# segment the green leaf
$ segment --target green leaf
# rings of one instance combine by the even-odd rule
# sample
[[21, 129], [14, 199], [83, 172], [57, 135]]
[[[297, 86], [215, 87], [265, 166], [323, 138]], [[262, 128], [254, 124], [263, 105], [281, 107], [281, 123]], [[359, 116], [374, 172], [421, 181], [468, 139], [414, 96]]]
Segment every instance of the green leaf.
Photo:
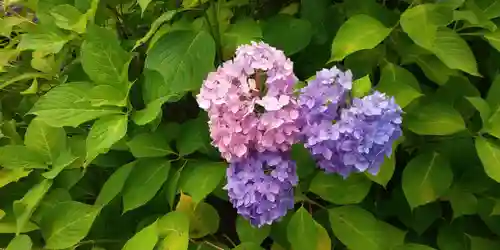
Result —
[[209, 1], [207, 0], [184, 0], [186, 1], [182, 1], [182, 6], [185, 8], [190, 8], [195, 7], [201, 4], [203, 4]]
[[111, 175], [104, 184], [95, 202], [95, 206], [104, 206], [108, 204], [122, 191], [126, 181], [129, 175], [136, 163], [137, 162], [132, 162], [122, 166]]
[[333, 232], [338, 239], [351, 250], [385, 250], [404, 244], [405, 232], [382, 221], [378, 221], [372, 214], [357, 206], [343, 206], [328, 210]]
[[291, 155], [291, 159], [296, 162], [297, 168], [297, 174], [299, 177], [301, 179], [309, 177], [314, 171], [316, 168], [316, 162], [312, 157], [309, 151], [302, 145], [298, 144], [294, 144], [293, 146], [292, 144]]
[[353, 97], [361, 98], [362, 97], [366, 95], [371, 91], [372, 85], [369, 74], [363, 77], [354, 81], [353, 83], [352, 92]]
[[317, 244], [318, 234], [315, 222], [311, 215], [307, 211], [304, 207], [300, 207], [295, 213], [288, 224], [287, 229], [287, 236], [289, 241], [292, 245], [294, 249], [316, 249]]
[[469, 236], [471, 244], [471, 250], [488, 250], [499, 249], [500, 247], [500, 241], [498, 240], [493, 240], [484, 238]]
[[412, 209], [414, 208], [434, 201], [446, 193], [450, 187], [453, 179], [453, 174], [448, 160], [442, 156], [434, 152], [428, 152], [419, 155], [414, 158], [408, 163], [403, 171], [402, 182], [403, 191], [409, 204]]
[[204, 31], [196, 32], [184, 30], [177, 30], [169, 33], [160, 38], [149, 51], [145, 63], [147, 69], [159, 72], [162, 76], [164, 81], [162, 86], [158, 86], [157, 96], [163, 96], [169, 93], [182, 93], [192, 90], [198, 90], [207, 74], [214, 68], [213, 64], [215, 56], [215, 44], [211, 36]]
[[207, 121], [203, 116], [200, 116], [196, 119], [192, 119], [187, 121], [181, 125], [181, 130], [179, 136], [177, 140], [177, 145], [176, 145], [180, 155], [183, 156], [193, 153], [198, 150], [202, 151], [206, 151], [210, 146], [210, 140]]
[[92, 85], [88, 83], [67, 83], [55, 87], [37, 101], [29, 113], [32, 114], [38, 115], [38, 119], [42, 120], [51, 126], [58, 127], [67, 126], [76, 127], [83, 123], [106, 115], [120, 113], [119, 109], [107, 107], [96, 107], [92, 106], [89, 100], [88, 93], [92, 87]]
[[491, 110], [488, 104], [485, 100], [480, 97], [465, 97], [476, 109], [479, 113], [482, 121], [483, 126], [487, 125], [488, 123], [488, 119], [490, 118]]
[[452, 207], [453, 211], [453, 218], [455, 219], [463, 215], [469, 215], [477, 213], [477, 207], [478, 201], [473, 193], [463, 191], [459, 186], [455, 185], [454, 186], [447, 195]]
[[363, 174], [353, 174], [345, 179], [341, 176], [336, 174], [327, 174], [322, 171], [321, 170], [313, 179], [310, 185], [310, 191], [318, 195], [323, 199], [336, 204], [343, 205], [360, 203], [365, 198], [369, 191], [371, 186], [371, 181]]
[[193, 202], [190, 196], [181, 193], [181, 195], [176, 207], [176, 211], [184, 212], [189, 218], [190, 222], [189, 230], [190, 228], [190, 238], [201, 238], [207, 235], [217, 232], [219, 226], [219, 222], [220, 218], [216, 210], [210, 205], [206, 203], [202, 202], [197, 204]]
[[475, 144], [477, 153], [482, 163], [486, 173], [489, 177], [498, 182], [500, 182], [500, 146], [495, 142], [489, 139], [481, 137], [477, 137], [475, 140]]
[[414, 110], [405, 117], [405, 125], [413, 132], [422, 135], [446, 135], [453, 134], [466, 129], [464, 121], [459, 112], [450, 105], [437, 102], [433, 102], [428, 104], [423, 104]]
[[90, 131], [87, 138], [86, 142], [86, 146], [87, 152], [86, 157], [87, 165], [100, 154], [103, 154], [109, 151], [109, 150], [113, 145], [124, 137], [127, 131], [127, 127], [128, 117], [125, 115], [112, 115], [101, 118], [95, 122]]
[[494, 0], [474, 0], [474, 2], [488, 19], [492, 19], [498, 17], [500, 17], [500, 4], [498, 1]]
[[[17, 230], [16, 219], [13, 215], [14, 214], [7, 214], [7, 215], [3, 217], [0, 221], [0, 233], [5, 234], [15, 234]], [[27, 233], [36, 230], [38, 230], [38, 226], [32, 222], [28, 221], [25, 226], [20, 233]]]
[[129, 175], [125, 184], [123, 195], [123, 213], [139, 207], [151, 200], [160, 189], [168, 177], [170, 168], [170, 162], [165, 159], [157, 158], [142, 158], [144, 159], [139, 159]]
[[141, 6], [141, 15], [144, 15], [144, 13], [146, 10], [148, 6], [152, 0], [138, 0], [137, 3], [138, 1], [140, 8]]
[[380, 43], [388, 36], [392, 29], [386, 27], [376, 19], [366, 15], [360, 14], [351, 17], [341, 26], [337, 33], [332, 45], [332, 53], [330, 61], [341, 61], [347, 56], [359, 50], [372, 49], [376, 47]]
[[57, 26], [63, 29], [70, 30], [74, 31], [78, 33], [84, 33], [86, 29], [87, 21], [87, 17], [78, 10], [78, 9], [71, 5], [67, 4], [62, 4], [64, 5], [59, 5], [51, 9], [50, 13], [54, 19]]
[[160, 249], [177, 250], [184, 250], [188, 248], [189, 240], [189, 219], [187, 215], [181, 212], [177, 211], [172, 211], [167, 214], [158, 221], [158, 225], [159, 237], [164, 238], [161, 244], [162, 248]]
[[32, 248], [32, 243], [31, 238], [27, 235], [19, 235], [12, 239], [12, 240], [7, 247], [6, 250], [31, 250]]
[[421, 55], [415, 59], [417, 64], [423, 71], [426, 77], [440, 85], [443, 85], [447, 83], [451, 75], [456, 74], [456, 70], [453, 70], [449, 68], [434, 55]]
[[27, 169], [44, 169], [48, 167], [44, 161], [44, 157], [37, 152], [20, 145], [8, 145], [6, 146], [0, 147], [0, 165], [5, 168], [12, 169], [22, 168]]
[[26, 170], [22, 168], [8, 169], [3, 168], [5, 169], [0, 169], [0, 188], [5, 186], [10, 183], [19, 181], [20, 179], [28, 176], [32, 171], [33, 170]]
[[144, 228], [127, 241], [122, 250], [135, 250], [139, 249], [144, 250], [153, 250], [157, 242], [159, 237], [158, 232], [158, 224], [156, 220], [155, 222]]
[[497, 50], [500, 51], [500, 29], [495, 30], [497, 31], [492, 32], [488, 32], [483, 35], [490, 44], [493, 47]]
[[128, 63], [131, 57], [129, 53], [122, 49], [116, 35], [111, 30], [95, 26], [90, 26], [86, 35], [86, 38], [81, 47], [81, 60], [83, 69], [90, 79], [97, 83], [103, 83], [112, 85], [121, 90], [128, 89], [127, 73], [128, 71]]
[[32, 32], [21, 35], [21, 40], [17, 48], [22, 51], [23, 50], [33, 50], [42, 52], [44, 54], [58, 53], [63, 47], [63, 46], [71, 39], [60, 30], [55, 27], [43, 25], [37, 25], [37, 28]]
[[128, 89], [129, 86], [125, 86], [129, 84], [125, 84], [120, 90], [116, 85], [102, 84], [93, 87], [89, 93], [89, 98], [92, 105], [97, 107], [109, 105], [112, 106], [116, 106], [123, 107], [127, 105]]
[[322, 226], [318, 223], [316, 221], [315, 226], [316, 224], [316, 230], [318, 234], [317, 240], [318, 239], [316, 246], [317, 246], [316, 250], [331, 250], [332, 248], [332, 242], [329, 235], [327, 230]]
[[277, 48], [284, 51], [286, 55], [292, 55], [304, 49], [310, 42], [312, 35], [312, 29], [311, 25], [307, 20], [297, 19], [289, 15], [279, 14], [266, 21], [266, 22], [262, 27], [262, 34], [264, 41]]
[[189, 161], [183, 171], [181, 177], [179, 181], [179, 186], [182, 191], [189, 194], [192, 198], [193, 202], [197, 203], [201, 201], [209, 194], [213, 191], [222, 180], [225, 174], [227, 164], [219, 162], [211, 162]]
[[53, 182], [49, 180], [43, 180], [43, 181], [31, 188], [24, 196], [21, 200], [14, 201], [13, 206], [13, 210], [16, 217], [16, 221], [17, 227], [16, 233], [18, 236], [29, 221], [33, 213], [42, 199], [50, 188]]
[[456, 9], [462, 6], [465, 1], [466, 0], [446, 0], [438, 2], [440, 3], [438, 4], [443, 5], [452, 9]]
[[394, 248], [394, 250], [435, 250], [437, 249], [428, 246], [417, 244], [412, 243], [408, 243], [408, 244]]
[[162, 110], [162, 105], [174, 96], [169, 95], [155, 100], [151, 102], [146, 105], [146, 108], [134, 112], [132, 118], [134, 122], [138, 125], [144, 125], [149, 123], [156, 119], [157, 117], [161, 116]]
[[244, 218], [240, 216], [238, 216], [236, 222], [236, 231], [238, 235], [240, 242], [252, 242], [256, 244], [260, 244], [269, 236], [271, 229], [272, 228], [268, 225], [264, 225], [263, 227], [258, 228], [251, 225], [249, 221]]
[[223, 38], [225, 48], [224, 49], [224, 57], [230, 58], [235, 51], [237, 46], [250, 43], [251, 41], [255, 41], [262, 40], [263, 35], [262, 34], [261, 28], [258, 23], [254, 20], [250, 18], [245, 18], [243, 19], [238, 19], [235, 23], [230, 25], [227, 31], [224, 33]]
[[66, 134], [63, 128], [52, 127], [43, 121], [37, 118], [33, 119], [27, 129], [25, 136], [25, 143], [26, 147], [37, 152], [45, 157], [47, 163], [51, 164], [55, 162], [59, 155], [66, 147]]
[[[137, 41], [134, 46], [132, 50], [134, 50], [140, 46], [146, 43], [156, 32], [162, 24], [171, 20], [176, 14], [180, 12], [180, 11], [175, 9], [173, 10], [169, 10], [165, 12], [156, 19], [152, 23], [150, 28], [144, 37], [138, 40]], [[144, 0], [147, 1], [149, 0]]]
[[68, 149], [64, 149], [55, 160], [50, 171], [44, 173], [41, 175], [48, 179], [53, 179], [62, 171], [67, 167], [69, 166], [78, 159], [78, 156], [73, 155]]
[[447, 28], [439, 28], [436, 34], [436, 38], [433, 45], [432, 49], [431, 49], [434, 53], [445, 65], [451, 69], [456, 69], [461, 70], [475, 76], [481, 76], [478, 72], [476, 60], [471, 50], [465, 41], [456, 33], [452, 30]]
[[40, 227], [46, 244], [44, 248], [55, 249], [61, 249], [68, 248], [76, 244], [81, 240], [86, 237], [96, 217], [99, 213], [101, 209], [86, 204], [74, 201], [68, 201], [56, 204], [48, 213], [43, 216]]
[[175, 153], [172, 150], [169, 145], [169, 141], [164, 138], [161, 133], [157, 130], [156, 132], [152, 133], [142, 133], [135, 136], [130, 140], [127, 144], [134, 157], [138, 158], [143, 157], [160, 157]]
[[176, 196], [178, 192], [178, 183], [181, 176], [182, 171], [184, 167], [187, 162], [185, 162], [183, 166], [181, 168], [177, 169], [171, 169], [174, 171], [173, 176], [171, 173], [169, 176], [168, 181], [167, 179], [166, 196], [171, 209], [173, 208], [175, 204], [174, 201]]
[[429, 50], [434, 48], [439, 26], [446, 26], [451, 21], [453, 12], [449, 7], [436, 4], [423, 4], [407, 9], [401, 16], [400, 22], [402, 28], [415, 43], [420, 46]]
[[383, 69], [381, 73], [381, 77], [377, 87], [378, 90], [387, 94], [395, 97], [397, 103], [403, 108], [405, 107], [415, 99], [422, 95], [419, 84], [416, 78], [410, 72], [403, 68], [391, 63], [387, 63]]

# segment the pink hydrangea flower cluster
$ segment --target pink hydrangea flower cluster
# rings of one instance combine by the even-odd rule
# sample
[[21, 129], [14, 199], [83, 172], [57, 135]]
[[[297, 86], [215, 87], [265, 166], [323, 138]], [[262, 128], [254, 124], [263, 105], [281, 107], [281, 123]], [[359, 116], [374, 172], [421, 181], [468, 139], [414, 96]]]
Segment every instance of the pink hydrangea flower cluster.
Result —
[[281, 152], [289, 150], [294, 143], [298, 140], [300, 131], [300, 109], [296, 98], [293, 94], [294, 86], [298, 79], [293, 72], [293, 63], [280, 51], [262, 42], [239, 46], [235, 58], [224, 63], [216, 71], [209, 74], [197, 96], [197, 100], [200, 107], [208, 112], [210, 132], [212, 140], [212, 144], [218, 148], [221, 154], [229, 163], [245, 157], [252, 151], [265, 152]]

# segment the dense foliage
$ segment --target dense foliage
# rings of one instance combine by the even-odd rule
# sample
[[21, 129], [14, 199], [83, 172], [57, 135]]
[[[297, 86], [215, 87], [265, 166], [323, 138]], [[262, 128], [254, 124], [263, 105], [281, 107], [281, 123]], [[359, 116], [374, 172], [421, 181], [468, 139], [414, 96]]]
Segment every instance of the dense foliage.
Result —
[[[496, 0], [296, 0], [137, 0], [4, 0], [2, 4], [0, 66], [0, 247], [9, 250], [49, 249], [136, 250], [282, 249], [419, 250], [500, 250], [500, 27], [500, 2]], [[403, 112], [402, 136], [392, 144], [392, 156], [385, 158], [379, 171], [345, 174], [329, 173], [329, 161], [317, 162], [300, 142], [291, 147], [291, 157], [297, 165], [298, 185], [293, 189], [295, 206], [284, 217], [270, 225], [255, 227], [234, 209], [226, 191], [228, 160], [211, 142], [207, 112], [199, 108], [196, 97], [208, 75], [234, 56], [236, 48], [252, 41], [263, 41], [283, 51], [293, 61], [293, 72], [299, 79], [298, 88], [309, 85], [313, 94], [317, 71], [335, 66], [343, 70], [351, 70], [354, 78], [352, 97], [362, 97], [378, 91], [394, 97]], [[252, 162], [242, 168], [263, 160], [250, 158]]]

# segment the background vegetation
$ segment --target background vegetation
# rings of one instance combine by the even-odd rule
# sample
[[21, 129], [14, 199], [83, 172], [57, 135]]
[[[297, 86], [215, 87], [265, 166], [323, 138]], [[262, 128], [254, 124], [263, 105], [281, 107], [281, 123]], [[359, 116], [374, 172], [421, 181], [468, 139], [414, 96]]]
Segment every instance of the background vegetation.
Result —
[[[3, 1], [4, 10], [0, 23], [1, 46], [0, 53], [0, 213], [0, 246], [12, 250], [46, 249], [141, 250], [275, 249], [426, 250], [500, 250], [500, 42], [500, 0], [349, 0], [341, 1], [319, 0], [286, 1], [270, 0], [33, 0]], [[237, 45], [262, 40], [284, 51], [294, 62], [294, 70], [303, 82], [319, 69], [335, 65], [354, 71], [355, 91], [360, 95], [374, 88], [393, 96], [404, 109], [404, 138], [398, 141], [392, 158], [386, 159], [378, 176], [357, 174], [346, 179], [317, 170], [307, 152], [298, 144], [293, 151], [301, 181], [296, 191], [296, 210], [274, 225], [257, 229], [235, 214], [224, 190], [226, 164], [210, 144], [206, 114], [200, 111], [193, 97], [207, 74], [223, 61], [231, 58]]]

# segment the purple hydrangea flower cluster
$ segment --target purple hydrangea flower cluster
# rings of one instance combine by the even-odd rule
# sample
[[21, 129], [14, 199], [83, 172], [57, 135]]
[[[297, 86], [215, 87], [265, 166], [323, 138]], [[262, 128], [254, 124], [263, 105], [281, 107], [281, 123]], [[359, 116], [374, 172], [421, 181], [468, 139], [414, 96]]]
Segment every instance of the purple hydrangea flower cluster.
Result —
[[351, 100], [349, 95], [352, 84], [352, 76], [350, 72], [342, 72], [335, 67], [329, 70], [325, 69], [317, 73], [316, 79], [310, 81], [309, 85], [302, 89], [299, 103], [303, 109], [307, 125], [303, 128], [304, 145], [311, 153], [317, 161], [319, 167], [330, 173], [338, 173], [345, 177], [354, 172], [362, 172], [367, 171], [372, 174], [377, 174], [382, 163], [385, 155], [390, 156], [392, 152], [392, 142], [398, 138], [402, 133], [400, 126], [402, 122], [401, 114], [402, 110], [395, 102], [394, 98], [389, 98], [384, 94], [377, 91], [361, 99], [357, 98]]
[[238, 213], [249, 220], [252, 225], [259, 227], [267, 224], [271, 224], [286, 214], [288, 210], [294, 208], [293, 188], [298, 182], [295, 163], [281, 153], [273, 152], [266, 152], [253, 154], [241, 161], [231, 164], [227, 171], [227, 178], [228, 182], [225, 188], [228, 192], [230, 200]]
[[209, 74], [197, 96], [198, 105], [208, 112], [210, 133], [213, 145], [217, 147], [221, 154], [230, 164], [227, 173], [227, 184], [225, 188], [233, 205], [241, 215], [258, 227], [269, 224], [285, 215], [294, 205], [293, 188], [298, 182], [295, 163], [290, 160], [288, 155], [292, 145], [298, 141], [301, 135], [300, 108], [297, 98], [294, 94], [294, 86], [298, 79], [293, 72], [293, 63], [280, 51], [262, 42], [252, 44], [238, 47], [235, 58], [222, 64], [216, 71]]

